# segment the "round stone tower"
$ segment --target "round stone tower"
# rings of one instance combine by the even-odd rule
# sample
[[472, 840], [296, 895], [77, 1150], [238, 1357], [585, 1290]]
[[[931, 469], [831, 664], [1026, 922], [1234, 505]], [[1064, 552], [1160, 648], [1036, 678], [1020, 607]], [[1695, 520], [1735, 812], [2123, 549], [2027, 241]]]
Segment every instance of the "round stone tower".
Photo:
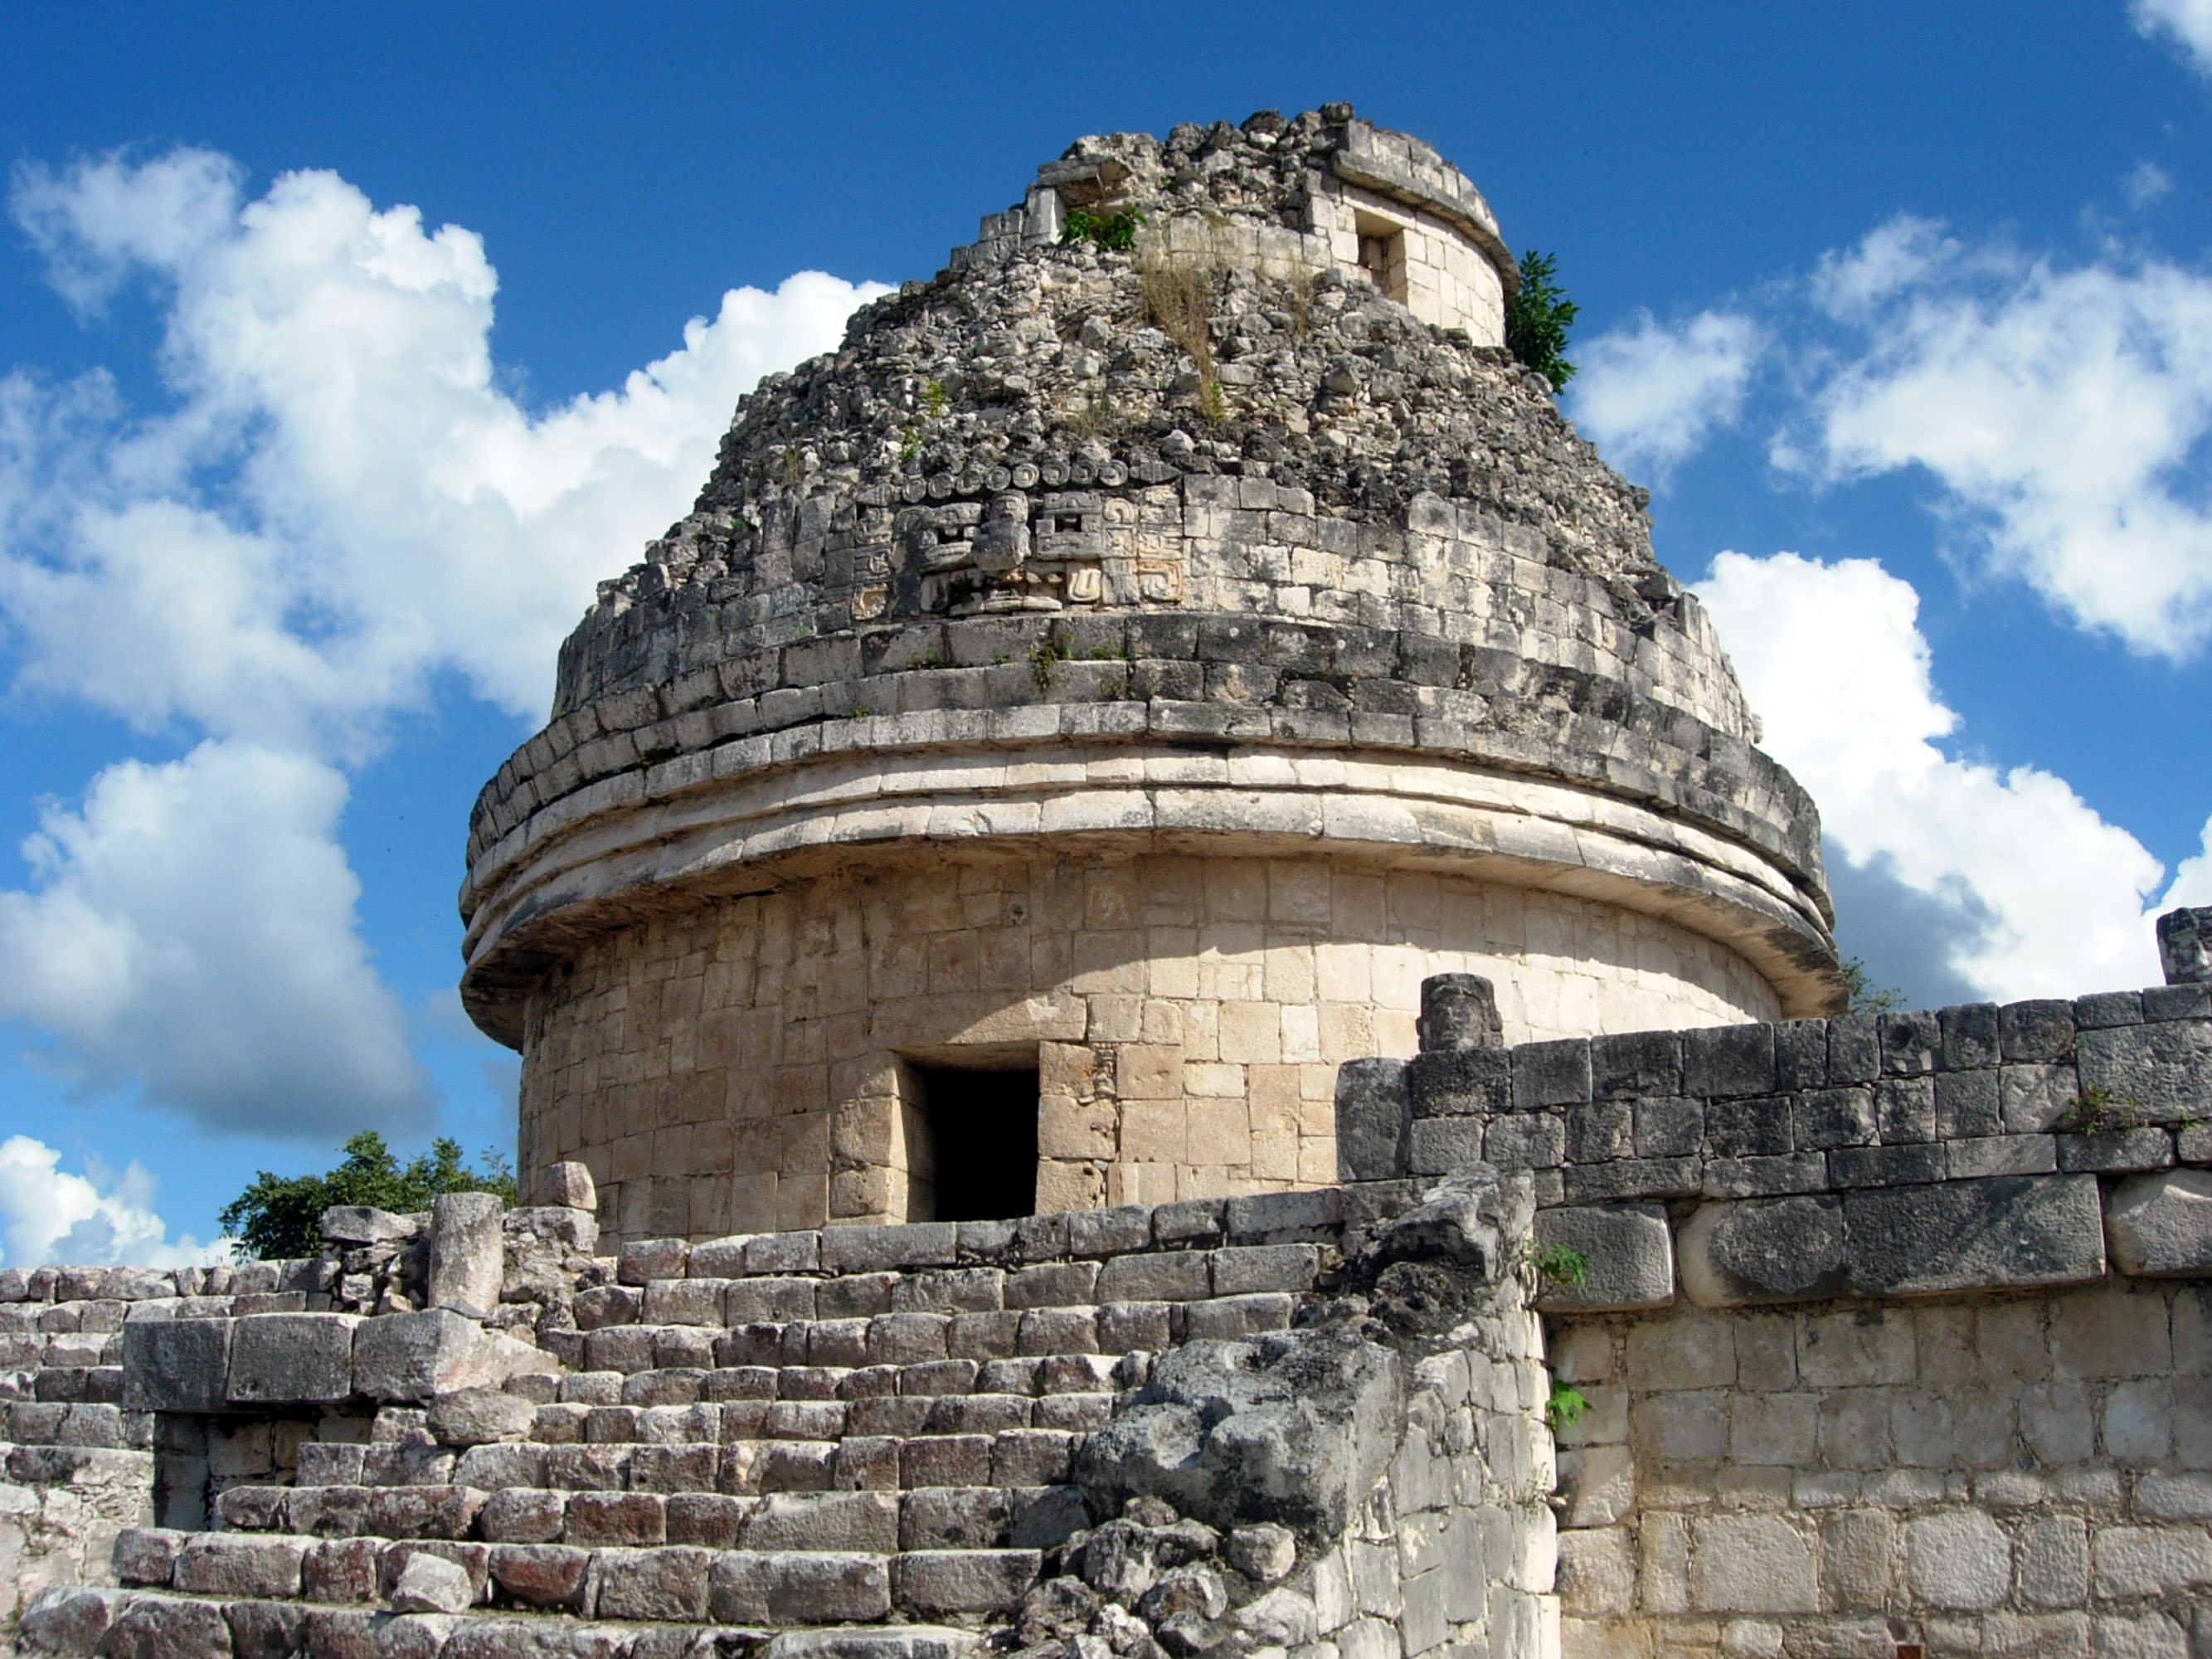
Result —
[[483, 790], [470, 826], [464, 998], [483, 1030], [523, 1052], [519, 1164], [526, 1184], [560, 1159], [591, 1165], [615, 1237], [780, 1230], [843, 1220], [966, 1218], [1326, 1183], [1336, 1178], [1331, 1092], [1340, 1060], [1412, 1051], [1420, 981], [1455, 970], [1492, 979], [1509, 1040], [1819, 1014], [1841, 1001], [1814, 805], [1770, 758], [1707, 617], [1650, 554], [1645, 494], [1609, 472], [1501, 343], [1516, 270], [1481, 194], [1434, 150], [1330, 106], [1300, 117], [1080, 139], [942, 272], [858, 312], [841, 347], [744, 397], [696, 507], [600, 597], [562, 648], [554, 715]]

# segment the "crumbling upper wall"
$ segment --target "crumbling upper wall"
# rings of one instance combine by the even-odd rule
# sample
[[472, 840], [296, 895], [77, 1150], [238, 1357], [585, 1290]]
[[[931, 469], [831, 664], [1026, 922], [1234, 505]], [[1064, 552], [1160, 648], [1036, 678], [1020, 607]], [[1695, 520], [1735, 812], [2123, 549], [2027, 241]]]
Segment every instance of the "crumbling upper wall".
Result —
[[1462, 172], [1420, 139], [1355, 118], [1350, 104], [1331, 103], [1289, 120], [1272, 110], [1255, 113], [1241, 125], [1179, 124], [1163, 143], [1139, 133], [1079, 138], [1060, 160], [1043, 166], [1019, 205], [983, 217], [977, 242], [952, 251], [954, 270], [1004, 259], [1024, 248], [1060, 242], [1071, 211], [1102, 216], [1134, 211], [1157, 243], [1283, 274], [1332, 270], [1370, 283], [1433, 327], [1460, 330], [1480, 347], [1504, 344], [1504, 301], [1518, 289], [1518, 272], [1485, 198]]

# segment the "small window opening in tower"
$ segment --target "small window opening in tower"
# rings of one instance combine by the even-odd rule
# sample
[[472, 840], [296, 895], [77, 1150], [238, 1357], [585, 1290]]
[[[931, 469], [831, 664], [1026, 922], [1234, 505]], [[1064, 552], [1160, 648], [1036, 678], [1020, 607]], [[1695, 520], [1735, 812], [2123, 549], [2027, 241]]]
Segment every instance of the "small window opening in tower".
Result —
[[934, 1178], [931, 1215], [910, 1219], [988, 1220], [1030, 1215], [1035, 1211], [1038, 1135], [1039, 1079], [1036, 1067], [991, 1070], [915, 1066], [922, 1106], [919, 1127], [927, 1146], [910, 1152], [910, 1161], [930, 1169]]
[[1402, 303], [1407, 296], [1405, 234], [1403, 228], [1362, 212], [1355, 218], [1360, 268], [1384, 295]]

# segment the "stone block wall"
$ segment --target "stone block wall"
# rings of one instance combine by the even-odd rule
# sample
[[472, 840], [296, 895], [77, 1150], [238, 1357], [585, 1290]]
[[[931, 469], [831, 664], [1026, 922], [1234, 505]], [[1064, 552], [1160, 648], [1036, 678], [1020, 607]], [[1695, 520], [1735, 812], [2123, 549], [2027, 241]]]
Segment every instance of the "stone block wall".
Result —
[[1356, 1061], [1340, 1074], [1340, 1139], [1352, 1204], [1385, 1209], [1480, 1161], [1528, 1170], [1537, 1188], [1534, 1244], [1580, 1258], [1557, 1262], [1542, 1298], [1553, 1374], [1587, 1408], [1560, 1428], [1559, 1583], [1567, 1659], [1633, 1659], [1715, 1651], [1738, 1659], [1927, 1653], [2175, 1655], [2203, 1651], [2212, 1632], [2212, 994], [2200, 983], [2075, 999], [1488, 1047], [1480, 1025], [1407, 1061]]
[[1559, 1575], [1565, 1659], [1639, 1659], [1665, 1654], [1890, 1656], [1901, 1643], [1940, 1654], [2180, 1656], [2203, 1650], [2212, 1592], [2212, 1288], [2113, 1279], [2063, 1292], [1922, 1303], [1717, 1310], [1682, 1304], [1634, 1317], [1559, 1317], [1551, 1329], [1553, 1373], [1591, 1402], [1587, 1417], [1561, 1432]]
[[670, 915], [584, 946], [532, 1003], [521, 1090], [520, 1166], [526, 1176], [568, 1158], [591, 1164], [611, 1237], [709, 1236], [732, 1230], [932, 1218], [927, 1194], [915, 1192], [917, 1062], [975, 1065], [1018, 1059], [1039, 1070], [1039, 1211], [1326, 1185], [1337, 1176], [1333, 1098], [1337, 1064], [1356, 1055], [1412, 1051], [1420, 978], [1442, 969], [1477, 969], [1496, 979], [1515, 1036], [1771, 1013], [1772, 994], [1741, 959], [1674, 923], [1541, 890], [1340, 860], [1138, 856], [1091, 860], [929, 854], [848, 860], [836, 875]]
[[163, 1270], [91, 1267], [0, 1268], [0, 1637], [12, 1632], [23, 1604], [47, 1586], [113, 1583], [109, 1552], [120, 1531], [154, 1519], [155, 1417], [125, 1401], [123, 1355], [128, 1327], [220, 1310], [306, 1303], [304, 1264], [268, 1262], [245, 1267]]

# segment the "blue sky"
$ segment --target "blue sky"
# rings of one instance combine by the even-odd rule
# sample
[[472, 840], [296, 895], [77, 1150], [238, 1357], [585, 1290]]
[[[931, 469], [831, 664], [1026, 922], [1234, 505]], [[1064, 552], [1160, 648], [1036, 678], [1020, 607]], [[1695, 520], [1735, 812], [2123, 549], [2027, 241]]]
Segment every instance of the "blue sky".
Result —
[[925, 276], [1074, 136], [1334, 100], [1434, 142], [1486, 190], [1514, 246], [1551, 249], [1581, 312], [1567, 412], [1654, 495], [1660, 556], [1706, 595], [1780, 754], [1823, 801], [1844, 947], [1920, 1001], [2087, 989], [2154, 977], [2145, 915], [2167, 901], [2210, 902], [2206, 644], [2212, 640], [2212, 276], [2207, 270], [2212, 3], [2107, 4], [1503, 7], [736, 7], [11, 8], [0, 11], [0, 155], [12, 168], [0, 244], [0, 1256], [152, 1259], [199, 1247], [254, 1170], [320, 1168], [351, 1127], [509, 1143], [513, 1060], [468, 1030], [453, 1005], [462, 832], [473, 792], [543, 711], [555, 644], [591, 595], [690, 501], [734, 397], [760, 373], [829, 345], [867, 283]]

